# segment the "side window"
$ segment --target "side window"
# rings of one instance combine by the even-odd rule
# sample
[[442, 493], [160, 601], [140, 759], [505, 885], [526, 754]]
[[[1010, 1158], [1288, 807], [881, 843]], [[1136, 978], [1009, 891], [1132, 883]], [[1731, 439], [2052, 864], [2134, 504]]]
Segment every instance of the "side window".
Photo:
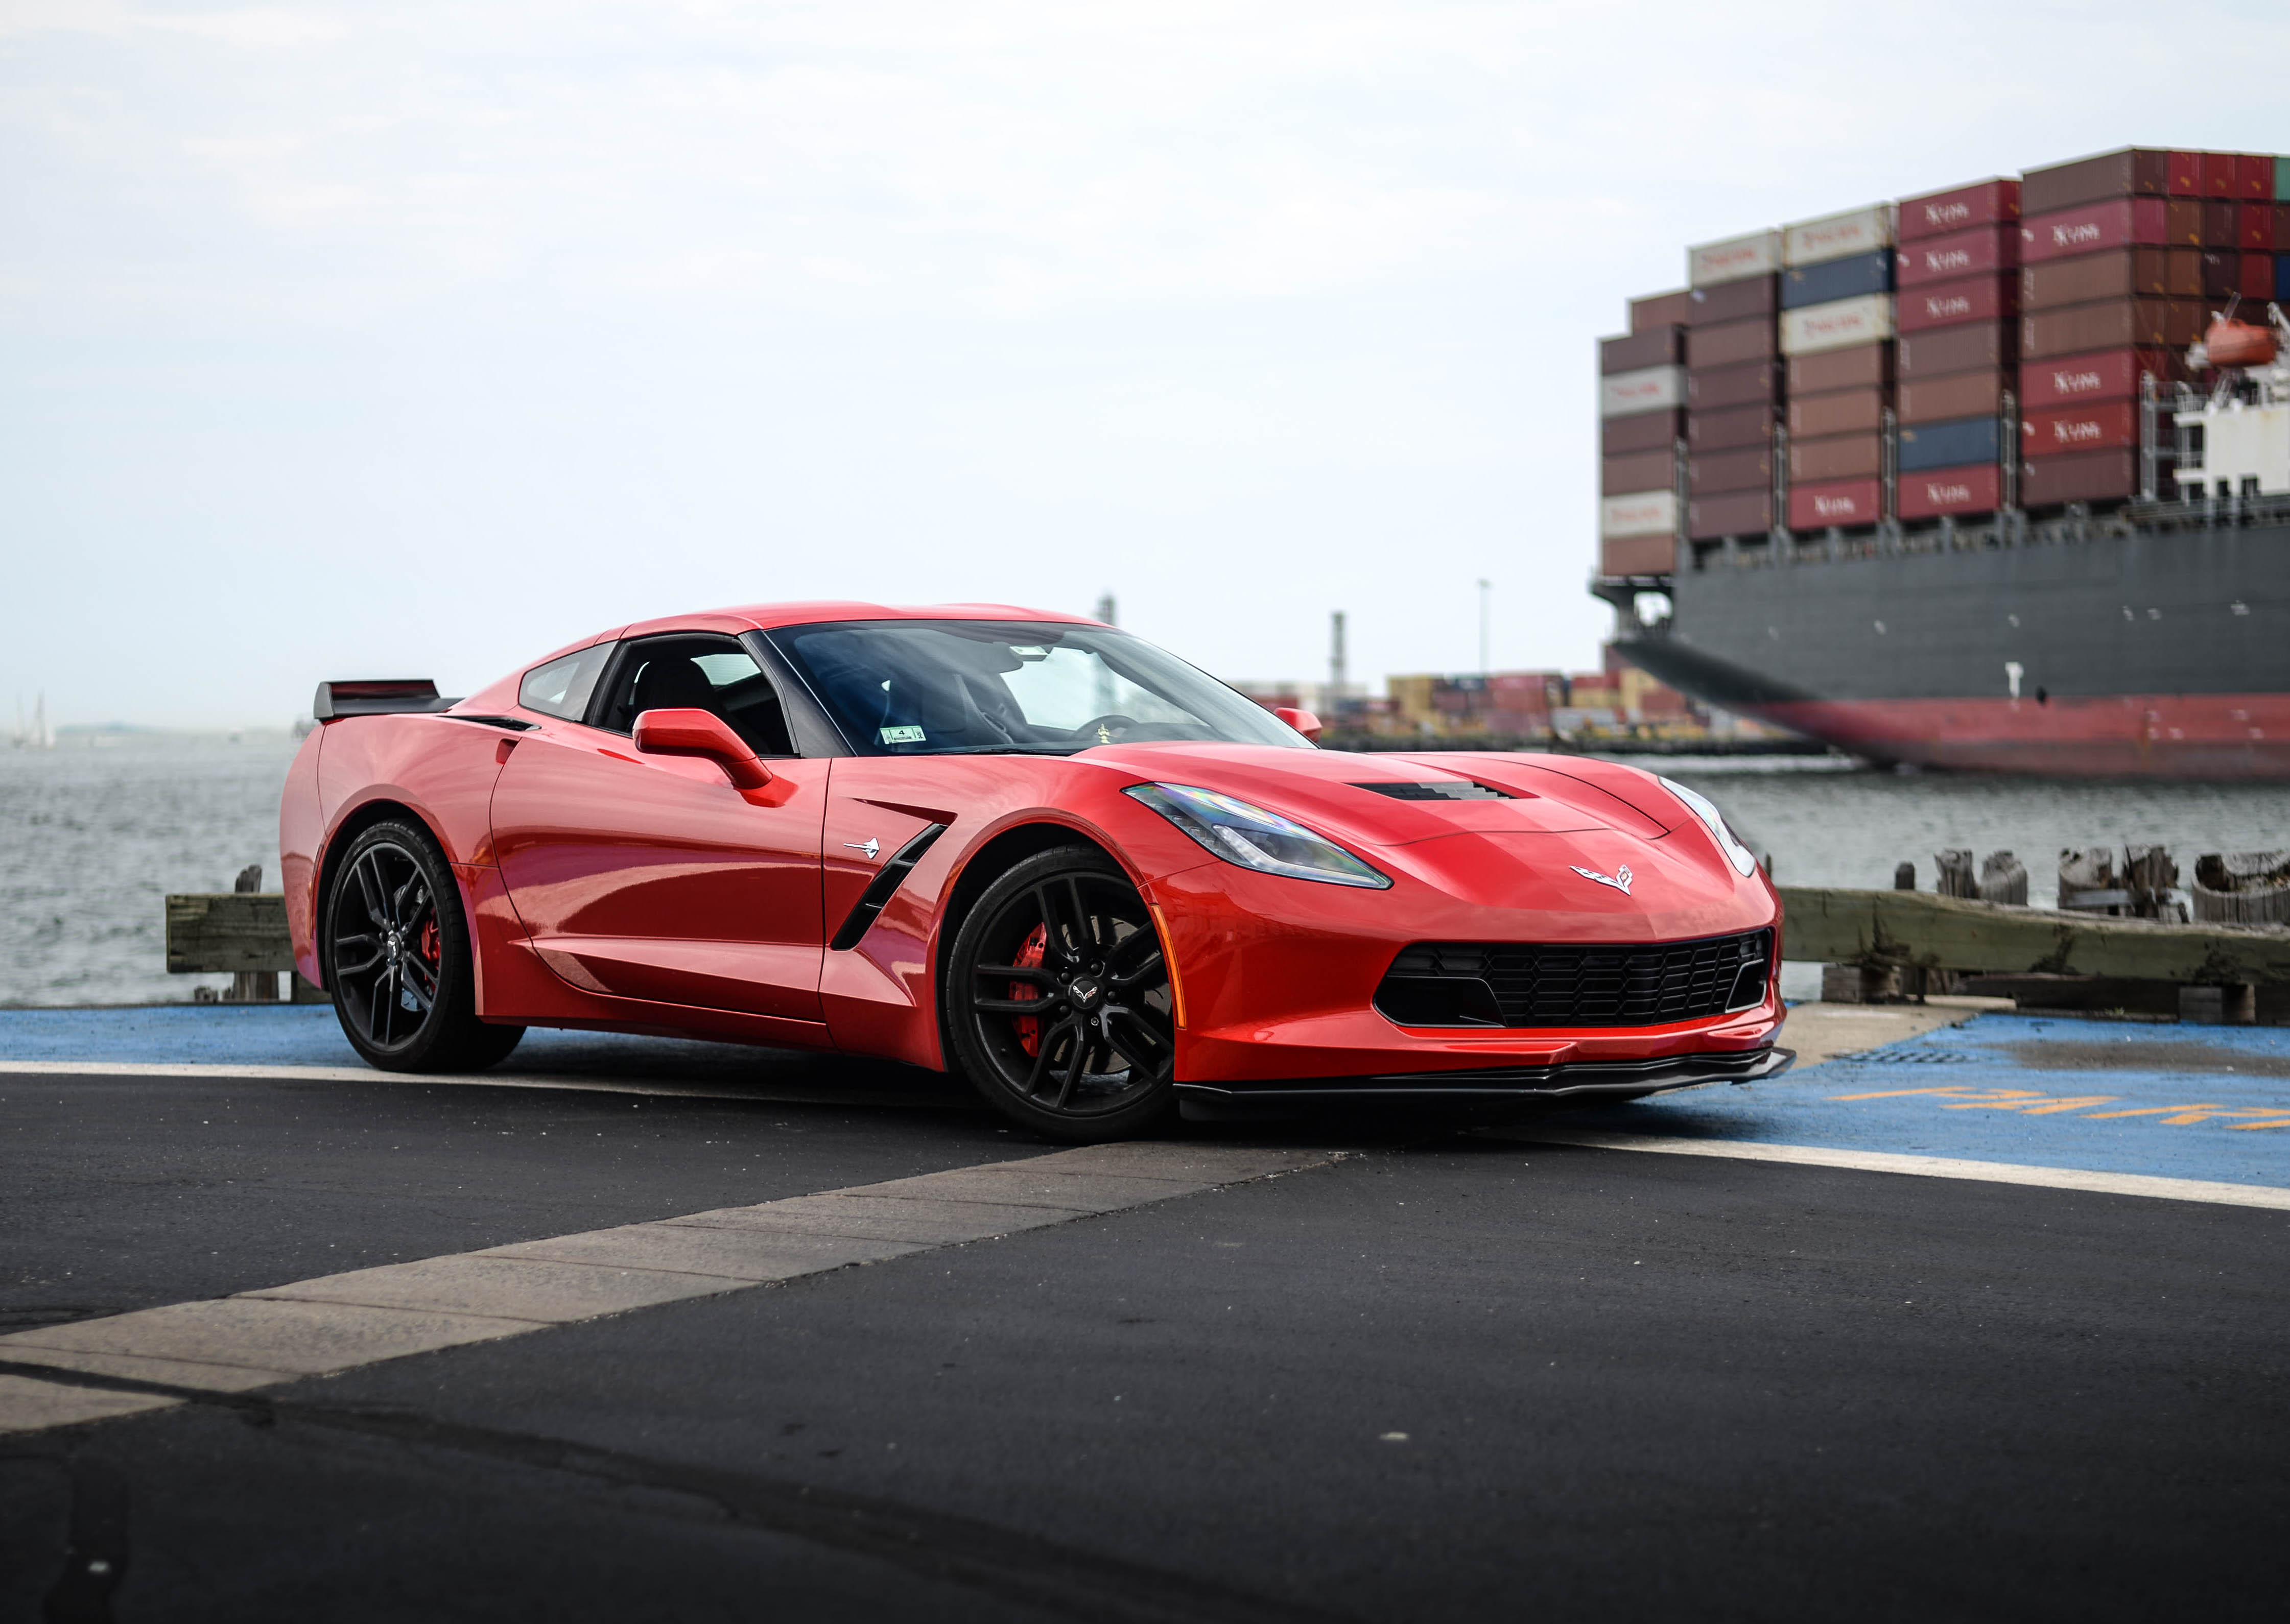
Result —
[[711, 636], [657, 638], [629, 645], [616, 673], [600, 725], [618, 732], [632, 732], [637, 717], [650, 709], [700, 708], [723, 718], [761, 756], [788, 756], [795, 754], [779, 698], [771, 682], [744, 649], [730, 639]]
[[552, 661], [531, 670], [520, 684], [518, 703], [525, 708], [569, 720], [581, 720], [596, 685], [614, 646], [605, 643]]

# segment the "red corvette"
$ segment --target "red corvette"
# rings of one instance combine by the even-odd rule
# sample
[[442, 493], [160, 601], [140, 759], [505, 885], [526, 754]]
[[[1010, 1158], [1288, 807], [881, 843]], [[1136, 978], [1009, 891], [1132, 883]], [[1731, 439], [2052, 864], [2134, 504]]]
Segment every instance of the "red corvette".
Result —
[[332, 991], [348, 1041], [377, 1068], [475, 1069], [505, 1057], [528, 1026], [606, 1029], [845, 1051], [963, 1072], [1005, 1113], [1046, 1135], [1085, 1140], [1137, 1132], [1181, 1099], [1211, 1104], [1369, 1096], [1447, 1101], [1641, 1093], [1781, 1072], [1777, 896], [1713, 806], [1689, 789], [1631, 768], [1577, 758], [1489, 754], [1355, 755], [1316, 749], [1304, 713], [1272, 714], [1145, 641], [1089, 620], [1007, 607], [805, 604], [676, 616], [601, 633], [458, 701], [425, 683], [327, 683], [284, 793], [280, 843], [300, 972]]

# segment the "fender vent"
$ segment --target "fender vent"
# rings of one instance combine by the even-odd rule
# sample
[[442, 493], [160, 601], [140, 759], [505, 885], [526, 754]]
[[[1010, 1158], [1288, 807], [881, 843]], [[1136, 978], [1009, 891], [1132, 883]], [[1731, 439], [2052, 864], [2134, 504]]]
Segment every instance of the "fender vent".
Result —
[[1766, 997], [1773, 942], [1768, 930], [1715, 939], [1662, 944], [1420, 943], [1401, 950], [1377, 992], [1374, 1005], [1393, 1020], [1410, 1026], [1637, 1027], [1708, 1018], [1757, 1006]]

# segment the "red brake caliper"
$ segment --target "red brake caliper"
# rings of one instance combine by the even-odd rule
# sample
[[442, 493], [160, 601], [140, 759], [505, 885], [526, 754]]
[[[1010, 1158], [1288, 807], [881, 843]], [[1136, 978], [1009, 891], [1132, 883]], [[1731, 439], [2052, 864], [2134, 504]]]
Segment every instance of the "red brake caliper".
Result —
[[432, 967], [438, 965], [441, 956], [441, 940], [436, 918], [433, 914], [422, 925], [418, 940], [418, 948], [420, 957]]
[[[1038, 924], [1026, 940], [1013, 962], [1018, 967], [1035, 968], [1043, 964], [1046, 955], [1046, 926]], [[1037, 1056], [1039, 1047], [1039, 1019], [1032, 1016], [1013, 1016], [1013, 1026], [1022, 1048], [1029, 1056]], [[1030, 983], [1014, 982], [1010, 985], [1009, 996], [1014, 1001], [1036, 1001], [1041, 997], [1040, 990]]]

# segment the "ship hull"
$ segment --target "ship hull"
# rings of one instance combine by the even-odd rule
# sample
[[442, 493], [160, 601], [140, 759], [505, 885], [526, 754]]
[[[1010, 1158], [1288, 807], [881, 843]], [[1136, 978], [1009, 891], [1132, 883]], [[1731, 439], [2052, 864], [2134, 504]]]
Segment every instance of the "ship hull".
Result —
[[1671, 581], [1672, 617], [1665, 628], [1621, 639], [1617, 647], [1637, 665], [1698, 699], [1875, 759], [1958, 769], [2064, 775], [2290, 780], [2290, 524], [2216, 531], [2140, 531], [2044, 545], [1810, 559], [1782, 567], [1694, 569]]

